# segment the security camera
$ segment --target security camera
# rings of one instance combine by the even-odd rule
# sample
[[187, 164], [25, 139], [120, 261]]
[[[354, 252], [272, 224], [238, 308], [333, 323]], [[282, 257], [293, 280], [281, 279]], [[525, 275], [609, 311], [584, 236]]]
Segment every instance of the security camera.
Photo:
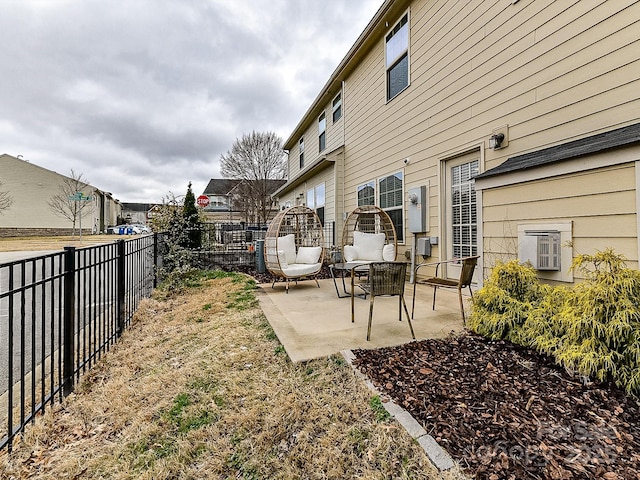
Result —
[[403, 162], [404, 165], [408, 165], [410, 162], [410, 158], [408, 157], [404, 159]]

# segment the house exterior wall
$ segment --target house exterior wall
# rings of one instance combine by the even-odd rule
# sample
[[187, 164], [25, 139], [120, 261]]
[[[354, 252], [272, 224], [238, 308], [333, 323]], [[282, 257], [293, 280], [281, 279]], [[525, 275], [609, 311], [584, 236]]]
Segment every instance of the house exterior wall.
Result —
[[[479, 174], [501, 164], [508, 158], [639, 122], [640, 116], [640, 57], [636, 54], [640, 45], [637, 34], [640, 24], [640, 3], [632, 0], [543, 2], [502, 0], [457, 2], [446, 0], [386, 1], [327, 84], [329, 88], [339, 82], [343, 85], [344, 165], [335, 164], [336, 191], [342, 190], [345, 212], [356, 207], [358, 185], [400, 171], [404, 182], [404, 237], [407, 250], [412, 247], [413, 235], [407, 231], [407, 189], [428, 184], [429, 224], [426, 235], [439, 238], [434, 259], [452, 256], [446, 241], [450, 236], [445, 200], [451, 195], [446, 180], [448, 163], [469, 154], [478, 159]], [[521, 193], [533, 203], [540, 202], [541, 209], [530, 208], [529, 213], [544, 219], [543, 208], [559, 209], [567, 219], [579, 214], [592, 220], [574, 223], [576, 233], [589, 228], [588, 222], [603, 222], [608, 213], [600, 211], [600, 200], [631, 201], [635, 204], [635, 184], [624, 192], [571, 193], [543, 201], [528, 192], [541, 188], [543, 197], [549, 193], [544, 179], [537, 183], [520, 187], [512, 186], [503, 195], [485, 190], [479, 195], [478, 244], [480, 253], [499, 236], [498, 215], [506, 196], [513, 195], [514, 211]], [[406, 12], [409, 20], [409, 87], [387, 102], [386, 94], [385, 36]], [[322, 91], [288, 141], [291, 167], [298, 159], [295, 148], [302, 130], [305, 136], [305, 165], [312, 164], [314, 143], [306, 140], [316, 126], [318, 113], [329, 106], [326, 100], [333, 92]], [[585, 183], [584, 192], [600, 178], [613, 185], [617, 176], [629, 173], [620, 167], [553, 180], [548, 184], [561, 188], [574, 182]], [[610, 244], [622, 252], [637, 251], [637, 234], [611, 240], [606, 227], [599, 228], [604, 237], [579, 239], [579, 246]], [[493, 150], [488, 147], [488, 139], [497, 128], [506, 134], [504, 148]], [[625, 221], [635, 225], [635, 212], [627, 212]], [[579, 204], [577, 211], [566, 205]]]
[[[57, 173], [20, 159], [5, 154], [0, 156], [0, 190], [8, 192], [14, 200], [12, 206], [0, 214], [0, 236], [6, 236], [40, 234], [67, 234], [71, 232], [72, 226], [71, 221], [55, 214], [50, 208], [48, 203], [53, 196], [58, 194], [60, 185], [66, 177]], [[84, 193], [93, 197], [89, 206], [83, 210], [82, 223], [83, 231], [91, 232], [100, 230], [100, 197], [104, 195], [103, 206], [107, 215], [112, 215], [113, 224], [119, 211], [118, 203], [109, 196], [92, 187], [88, 187]]]

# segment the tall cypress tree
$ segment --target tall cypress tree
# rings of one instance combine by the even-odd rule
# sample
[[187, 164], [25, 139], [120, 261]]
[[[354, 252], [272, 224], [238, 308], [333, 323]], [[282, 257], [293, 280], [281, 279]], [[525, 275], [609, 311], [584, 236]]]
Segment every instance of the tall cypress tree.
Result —
[[185, 247], [192, 249], [197, 249], [201, 247], [201, 223], [195, 201], [195, 197], [192, 191], [191, 182], [189, 182], [187, 192], [185, 196], [183, 207], [183, 216], [185, 227], [187, 230], [187, 235]]

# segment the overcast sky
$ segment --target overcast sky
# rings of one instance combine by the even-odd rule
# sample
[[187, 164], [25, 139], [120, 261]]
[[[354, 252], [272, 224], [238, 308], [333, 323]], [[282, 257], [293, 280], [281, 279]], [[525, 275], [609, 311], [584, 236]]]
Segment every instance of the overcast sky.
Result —
[[0, 152], [23, 158], [40, 166], [69, 176], [71, 169], [123, 202], [160, 202], [168, 193], [185, 194], [189, 180], [197, 197], [211, 178], [220, 178], [219, 159], [244, 133], [274, 131], [285, 141], [327, 80], [384, 0], [0, 0]]

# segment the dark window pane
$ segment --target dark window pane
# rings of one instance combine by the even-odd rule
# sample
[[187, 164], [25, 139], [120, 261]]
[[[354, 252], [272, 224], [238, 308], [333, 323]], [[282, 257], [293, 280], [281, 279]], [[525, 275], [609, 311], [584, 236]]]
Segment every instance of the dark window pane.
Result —
[[388, 70], [387, 79], [387, 87], [388, 92], [387, 99], [389, 100], [393, 98], [405, 88], [408, 86], [408, 55], [405, 54], [400, 60]]
[[323, 132], [319, 137], [319, 151], [323, 151], [325, 148], [325, 142], [326, 134]]
[[387, 210], [386, 212], [390, 217], [395, 228], [398, 242], [403, 242], [403, 232], [404, 234], [402, 209], [395, 209], [393, 210]]

